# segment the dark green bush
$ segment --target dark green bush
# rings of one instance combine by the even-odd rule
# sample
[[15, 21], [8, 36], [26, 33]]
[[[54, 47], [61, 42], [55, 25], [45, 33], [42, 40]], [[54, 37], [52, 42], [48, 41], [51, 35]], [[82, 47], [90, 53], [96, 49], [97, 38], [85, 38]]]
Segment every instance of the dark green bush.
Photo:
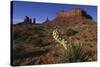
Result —
[[71, 28], [67, 30], [66, 35], [68, 36], [72, 36], [76, 34], [77, 33], [79, 33], [73, 29], [72, 30]]
[[65, 62], [63, 63], [70, 62], [82, 62], [89, 61], [90, 56], [84, 51], [82, 49], [83, 45], [79, 43], [75, 43], [71, 42], [71, 43], [67, 45], [67, 48], [69, 49], [65, 50], [65, 55], [64, 53], [63, 60], [60, 62]]

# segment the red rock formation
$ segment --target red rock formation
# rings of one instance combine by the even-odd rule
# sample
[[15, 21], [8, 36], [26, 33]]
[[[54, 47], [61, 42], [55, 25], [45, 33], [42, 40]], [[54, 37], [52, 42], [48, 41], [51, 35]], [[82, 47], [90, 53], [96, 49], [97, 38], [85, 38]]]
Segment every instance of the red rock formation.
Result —
[[71, 10], [67, 12], [61, 11], [57, 12], [57, 17], [61, 17], [66, 18], [78, 16], [83, 17], [90, 19], [92, 19], [92, 17], [86, 13], [87, 12], [80, 8], [74, 8], [72, 9]]

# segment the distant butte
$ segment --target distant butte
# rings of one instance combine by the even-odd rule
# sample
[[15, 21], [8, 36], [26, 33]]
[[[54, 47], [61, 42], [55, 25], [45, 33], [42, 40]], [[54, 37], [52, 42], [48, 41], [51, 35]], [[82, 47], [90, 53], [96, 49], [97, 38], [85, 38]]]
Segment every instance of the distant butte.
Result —
[[88, 15], [86, 11], [81, 8], [73, 8], [69, 11], [64, 12], [66, 11], [58, 11], [57, 13], [57, 17], [61, 17], [59, 18], [63, 17], [64, 18], [75, 17], [79, 17], [79, 16], [83, 18], [92, 19], [92, 18], [89, 14]]

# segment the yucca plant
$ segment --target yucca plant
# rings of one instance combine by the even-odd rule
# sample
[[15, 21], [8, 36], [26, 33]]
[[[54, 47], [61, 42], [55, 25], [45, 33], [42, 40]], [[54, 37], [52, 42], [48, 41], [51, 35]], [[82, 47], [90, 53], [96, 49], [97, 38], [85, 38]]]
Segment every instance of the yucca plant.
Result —
[[67, 48], [69, 49], [65, 50], [65, 53], [63, 57], [64, 57], [62, 61], [63, 62], [82, 62], [89, 61], [89, 57], [90, 57], [87, 53], [87, 52], [82, 50], [83, 46], [81, 43], [71, 42], [69, 42], [71, 43], [67, 45]]
[[53, 30], [52, 34], [55, 41], [59, 43], [63, 46], [65, 50], [67, 49], [66, 45], [67, 43], [68, 42], [64, 40], [66, 39], [61, 38], [59, 33], [57, 29]]
[[83, 51], [82, 48], [83, 48], [83, 44], [82, 44], [77, 41], [72, 41], [71, 39], [67, 40], [66, 40], [60, 36], [60, 34], [57, 29], [54, 29], [53, 32], [52, 37], [53, 35], [54, 40], [64, 47], [64, 56], [62, 57], [61, 62], [64, 62], [62, 63], [67, 62], [80, 62], [89, 61], [89, 55], [85, 52], [87, 51]]

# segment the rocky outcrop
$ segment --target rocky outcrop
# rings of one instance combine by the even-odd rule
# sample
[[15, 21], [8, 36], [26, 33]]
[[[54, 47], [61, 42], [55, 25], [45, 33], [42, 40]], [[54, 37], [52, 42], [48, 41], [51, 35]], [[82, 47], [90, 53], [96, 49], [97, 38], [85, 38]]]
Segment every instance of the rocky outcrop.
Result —
[[57, 13], [57, 17], [61, 17], [60, 18], [62, 17], [64, 18], [75, 17], [80, 17], [78, 16], [83, 17], [88, 19], [92, 19], [92, 17], [91, 16], [87, 14], [87, 12], [80, 8], [74, 8], [69, 11], [64, 12], [66, 11], [58, 11]]
[[23, 23], [28, 24], [35, 24], [36, 22], [36, 18], [33, 18], [33, 20], [27, 16], [25, 16]]
[[36, 18], [33, 18], [33, 22], [31, 23], [36, 24]]
[[33, 21], [27, 16], [25, 16], [23, 23], [29, 23], [29, 24]]

